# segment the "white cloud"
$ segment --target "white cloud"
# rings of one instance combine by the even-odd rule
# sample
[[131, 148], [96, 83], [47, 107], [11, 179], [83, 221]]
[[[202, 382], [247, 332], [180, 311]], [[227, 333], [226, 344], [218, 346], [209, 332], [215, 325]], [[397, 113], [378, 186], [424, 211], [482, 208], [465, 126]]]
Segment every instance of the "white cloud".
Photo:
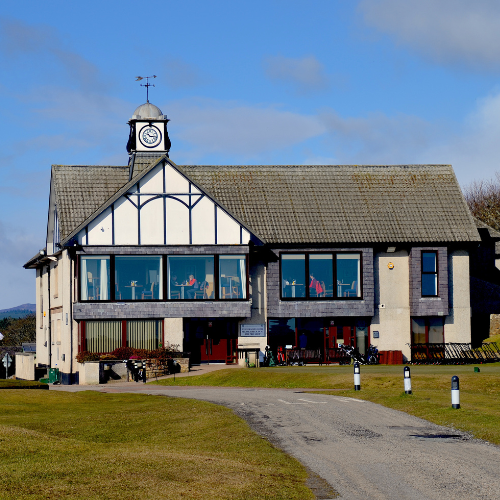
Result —
[[303, 115], [269, 106], [256, 107], [241, 103], [203, 99], [173, 102], [168, 105], [169, 116], [175, 117], [175, 136], [189, 144], [190, 148], [200, 154], [219, 153], [224, 155], [233, 154], [250, 157], [266, 152], [288, 147], [324, 133], [327, 129], [316, 116]]
[[329, 78], [325, 73], [323, 64], [312, 55], [301, 58], [289, 58], [281, 55], [267, 57], [264, 61], [264, 67], [266, 76], [272, 80], [283, 82], [287, 84], [291, 84], [297, 91], [303, 93], [313, 91], [326, 90], [329, 86]]
[[416, 50], [432, 60], [446, 64], [464, 64], [471, 68], [500, 70], [500, 4], [497, 0], [361, 0], [358, 9], [367, 24], [394, 37], [397, 42]]

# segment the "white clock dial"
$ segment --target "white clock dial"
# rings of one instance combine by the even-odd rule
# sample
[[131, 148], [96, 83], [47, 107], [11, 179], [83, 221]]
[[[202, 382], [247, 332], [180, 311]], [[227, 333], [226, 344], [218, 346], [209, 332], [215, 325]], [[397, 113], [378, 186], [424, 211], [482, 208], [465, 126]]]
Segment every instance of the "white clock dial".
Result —
[[161, 139], [161, 134], [160, 130], [156, 127], [152, 126], [145, 126], [140, 130], [139, 135], [140, 142], [147, 147], [154, 147], [160, 143]]

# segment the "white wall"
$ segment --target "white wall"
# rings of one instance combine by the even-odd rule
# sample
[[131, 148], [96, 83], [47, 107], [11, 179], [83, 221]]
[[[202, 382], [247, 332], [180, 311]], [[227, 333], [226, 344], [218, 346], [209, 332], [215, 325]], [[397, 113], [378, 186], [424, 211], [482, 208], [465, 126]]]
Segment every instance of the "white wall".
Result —
[[[405, 357], [410, 358], [410, 347], [406, 344], [411, 342], [410, 306], [409, 301], [409, 256], [407, 251], [399, 251], [394, 253], [382, 252], [375, 254], [374, 261], [375, 287], [375, 315], [371, 323], [371, 341], [380, 350], [402, 350]], [[379, 339], [373, 338], [373, 331], [379, 331]], [[388, 266], [391, 262], [394, 266], [391, 270]]]
[[444, 336], [445, 334], [445, 342], [458, 342], [471, 343], [471, 323], [469, 265], [469, 256], [467, 252], [463, 250], [456, 250], [448, 254], [448, 271], [449, 289], [450, 313], [445, 319]]

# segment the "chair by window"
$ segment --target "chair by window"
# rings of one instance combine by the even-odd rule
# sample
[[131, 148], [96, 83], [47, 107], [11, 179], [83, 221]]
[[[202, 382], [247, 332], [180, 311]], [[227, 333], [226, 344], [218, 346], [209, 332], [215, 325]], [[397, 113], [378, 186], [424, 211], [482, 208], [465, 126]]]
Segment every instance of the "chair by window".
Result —
[[87, 272], [88, 280], [88, 299], [90, 300], [94, 300], [99, 299], [99, 289], [97, 285], [98, 283], [97, 278], [93, 278], [92, 272]]
[[326, 286], [324, 281], [321, 281], [320, 284], [322, 288], [323, 292], [320, 295], [320, 296], [325, 297], [327, 296], [327, 291]]
[[122, 296], [121, 295], [121, 290], [120, 292], [118, 282], [115, 286], [115, 299], [120, 300], [121, 300]]
[[206, 299], [208, 298], [207, 293], [208, 281], [204, 281], [200, 283], [200, 288], [194, 292], [194, 298], [197, 299]]
[[344, 290], [344, 297], [352, 297], [350, 296], [356, 297], [358, 296], [357, 289], [357, 281], [353, 281], [351, 288], [349, 289]]
[[146, 299], [153, 299], [154, 297], [154, 290], [155, 282], [152, 282], [151, 285], [150, 290], [146, 290], [142, 291], [142, 300]]

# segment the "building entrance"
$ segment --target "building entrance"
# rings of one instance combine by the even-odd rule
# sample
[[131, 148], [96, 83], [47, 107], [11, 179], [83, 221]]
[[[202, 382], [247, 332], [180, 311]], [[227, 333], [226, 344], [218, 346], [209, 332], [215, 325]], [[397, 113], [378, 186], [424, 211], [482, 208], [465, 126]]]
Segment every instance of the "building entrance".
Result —
[[339, 344], [345, 344], [358, 349], [360, 353], [365, 354], [368, 346], [368, 321], [361, 318], [352, 318], [325, 318], [317, 319], [303, 318], [269, 319], [268, 338], [268, 343], [276, 357], [279, 348], [282, 352], [288, 352], [290, 359], [314, 363], [324, 363], [333, 362], [340, 357], [337, 352]]
[[191, 353], [191, 363], [195, 364], [215, 362], [230, 364], [237, 362], [237, 344], [238, 320], [227, 320], [204, 318], [190, 319], [186, 318], [184, 321], [184, 351]]

